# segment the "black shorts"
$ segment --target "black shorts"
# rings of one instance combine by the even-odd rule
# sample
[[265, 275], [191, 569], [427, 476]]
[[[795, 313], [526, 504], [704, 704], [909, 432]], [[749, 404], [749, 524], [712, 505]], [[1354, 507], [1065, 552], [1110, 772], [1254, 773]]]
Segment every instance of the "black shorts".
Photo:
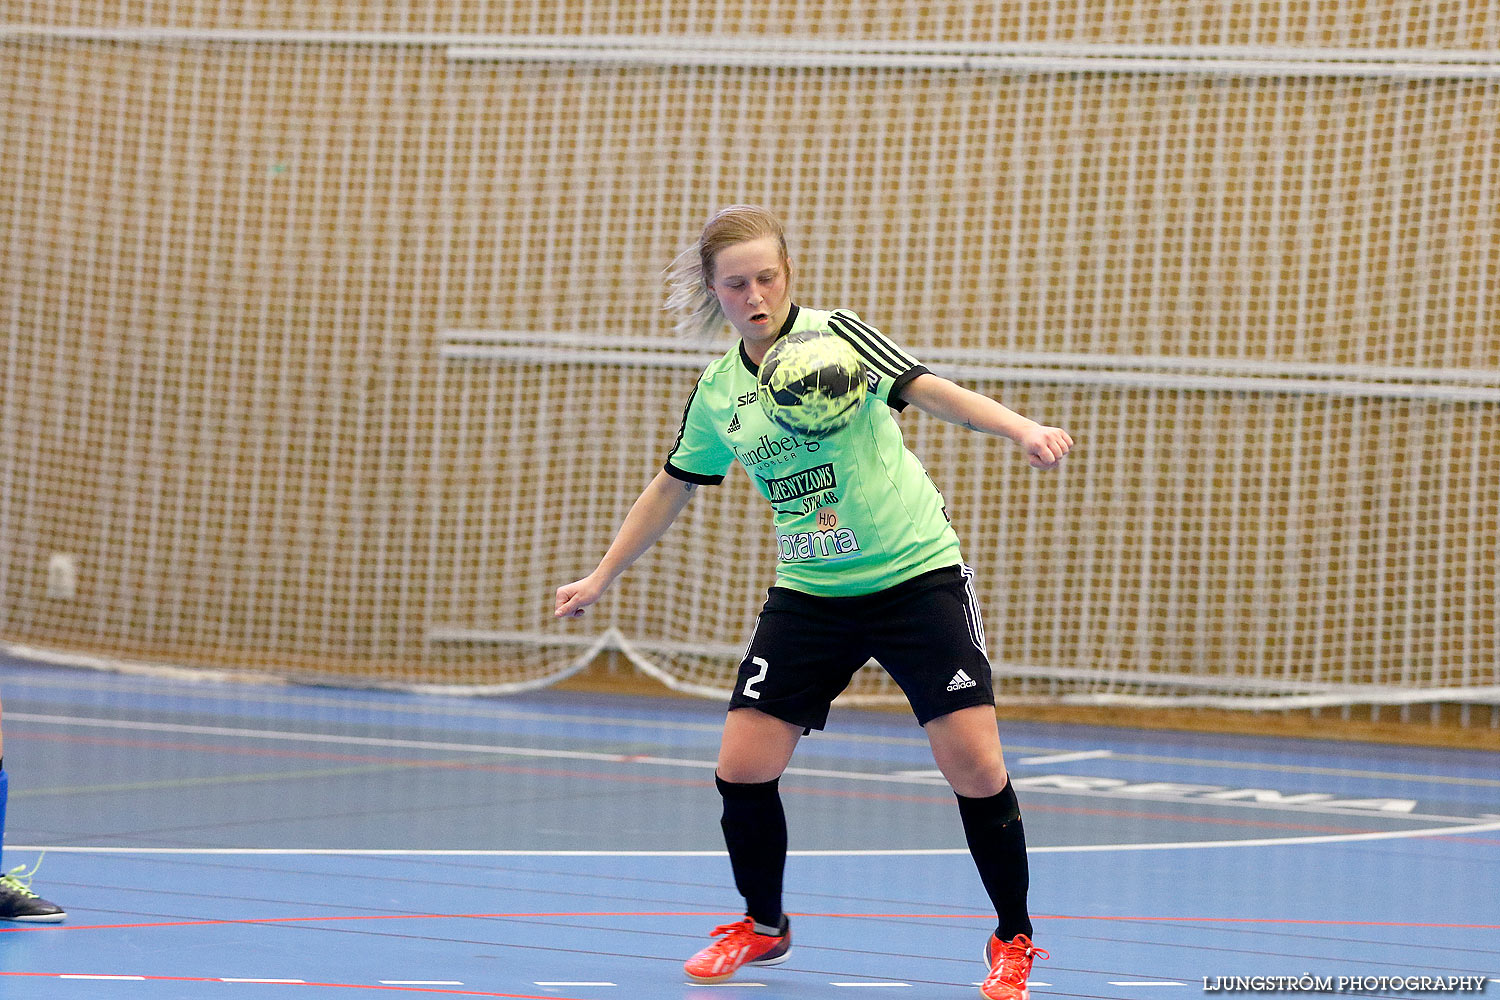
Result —
[[820, 597], [772, 586], [741, 664], [729, 709], [750, 707], [808, 730], [824, 728], [831, 703], [869, 659], [877, 660], [903, 690], [920, 725], [968, 706], [995, 705], [979, 607], [971, 586], [972, 570], [955, 566], [926, 573], [874, 594], [846, 597]]

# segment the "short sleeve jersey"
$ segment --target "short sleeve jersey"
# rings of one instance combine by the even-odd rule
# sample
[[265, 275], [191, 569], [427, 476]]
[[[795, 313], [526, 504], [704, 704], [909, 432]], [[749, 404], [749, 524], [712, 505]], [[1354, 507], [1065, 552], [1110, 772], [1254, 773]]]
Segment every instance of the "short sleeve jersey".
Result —
[[679, 480], [710, 486], [720, 483], [737, 460], [773, 508], [778, 547], [777, 585], [818, 596], [849, 596], [877, 592], [928, 571], [962, 563], [958, 539], [948, 520], [943, 500], [917, 457], [906, 448], [893, 412], [905, 407], [899, 391], [927, 369], [848, 309], [826, 312], [793, 307], [778, 337], [805, 330], [826, 329], [848, 341], [864, 360], [869, 390], [852, 423], [820, 441], [792, 434], [766, 417], [757, 401], [758, 369], [739, 343], [703, 371], [685, 407], [681, 427], [664, 469]]

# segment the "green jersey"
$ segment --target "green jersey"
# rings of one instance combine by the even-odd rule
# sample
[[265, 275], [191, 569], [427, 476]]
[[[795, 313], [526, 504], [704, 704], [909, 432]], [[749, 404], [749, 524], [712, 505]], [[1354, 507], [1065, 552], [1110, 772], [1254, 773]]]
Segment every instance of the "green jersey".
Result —
[[906, 447], [892, 412], [905, 408], [900, 389], [928, 370], [848, 309], [824, 312], [794, 306], [777, 337], [804, 330], [827, 329], [849, 342], [864, 360], [869, 391], [850, 425], [821, 440], [800, 437], [772, 422], [757, 403], [758, 366], [747, 357], [740, 342], [704, 370], [686, 404], [680, 430], [665, 464], [665, 471], [679, 480], [706, 485], [719, 484], [737, 460], [773, 508], [779, 553], [776, 585], [818, 596], [849, 596], [877, 592], [925, 572], [962, 563], [958, 540], [948, 521], [943, 500], [918, 459]]

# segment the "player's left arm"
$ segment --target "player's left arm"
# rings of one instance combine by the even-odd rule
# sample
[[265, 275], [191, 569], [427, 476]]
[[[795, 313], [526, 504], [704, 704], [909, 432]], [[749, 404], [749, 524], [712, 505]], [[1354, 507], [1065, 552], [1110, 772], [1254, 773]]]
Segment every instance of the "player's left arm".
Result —
[[1040, 424], [1015, 412], [997, 401], [929, 372], [923, 372], [899, 390], [901, 398], [924, 412], [943, 420], [969, 429], [1011, 439], [1027, 454], [1029, 464], [1037, 469], [1055, 467], [1073, 446], [1073, 440], [1065, 430]]

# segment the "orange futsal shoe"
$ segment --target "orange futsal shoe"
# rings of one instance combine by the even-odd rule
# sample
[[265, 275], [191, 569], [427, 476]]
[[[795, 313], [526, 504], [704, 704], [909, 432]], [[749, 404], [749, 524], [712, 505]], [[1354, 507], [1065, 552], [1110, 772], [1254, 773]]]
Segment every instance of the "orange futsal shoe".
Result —
[[1027, 984], [1034, 958], [1048, 959], [1048, 953], [1035, 947], [1025, 934], [1016, 936], [1011, 942], [1004, 942], [992, 934], [986, 945], [984, 957], [990, 971], [980, 988], [980, 994], [989, 1000], [1030, 1000]]
[[766, 966], [779, 964], [787, 960], [791, 943], [789, 923], [785, 922], [782, 933], [774, 935], [759, 933], [753, 920], [747, 916], [741, 921], [716, 927], [711, 934], [720, 939], [696, 954], [685, 963], [685, 972], [690, 979], [698, 983], [717, 983], [728, 979], [744, 965]]

